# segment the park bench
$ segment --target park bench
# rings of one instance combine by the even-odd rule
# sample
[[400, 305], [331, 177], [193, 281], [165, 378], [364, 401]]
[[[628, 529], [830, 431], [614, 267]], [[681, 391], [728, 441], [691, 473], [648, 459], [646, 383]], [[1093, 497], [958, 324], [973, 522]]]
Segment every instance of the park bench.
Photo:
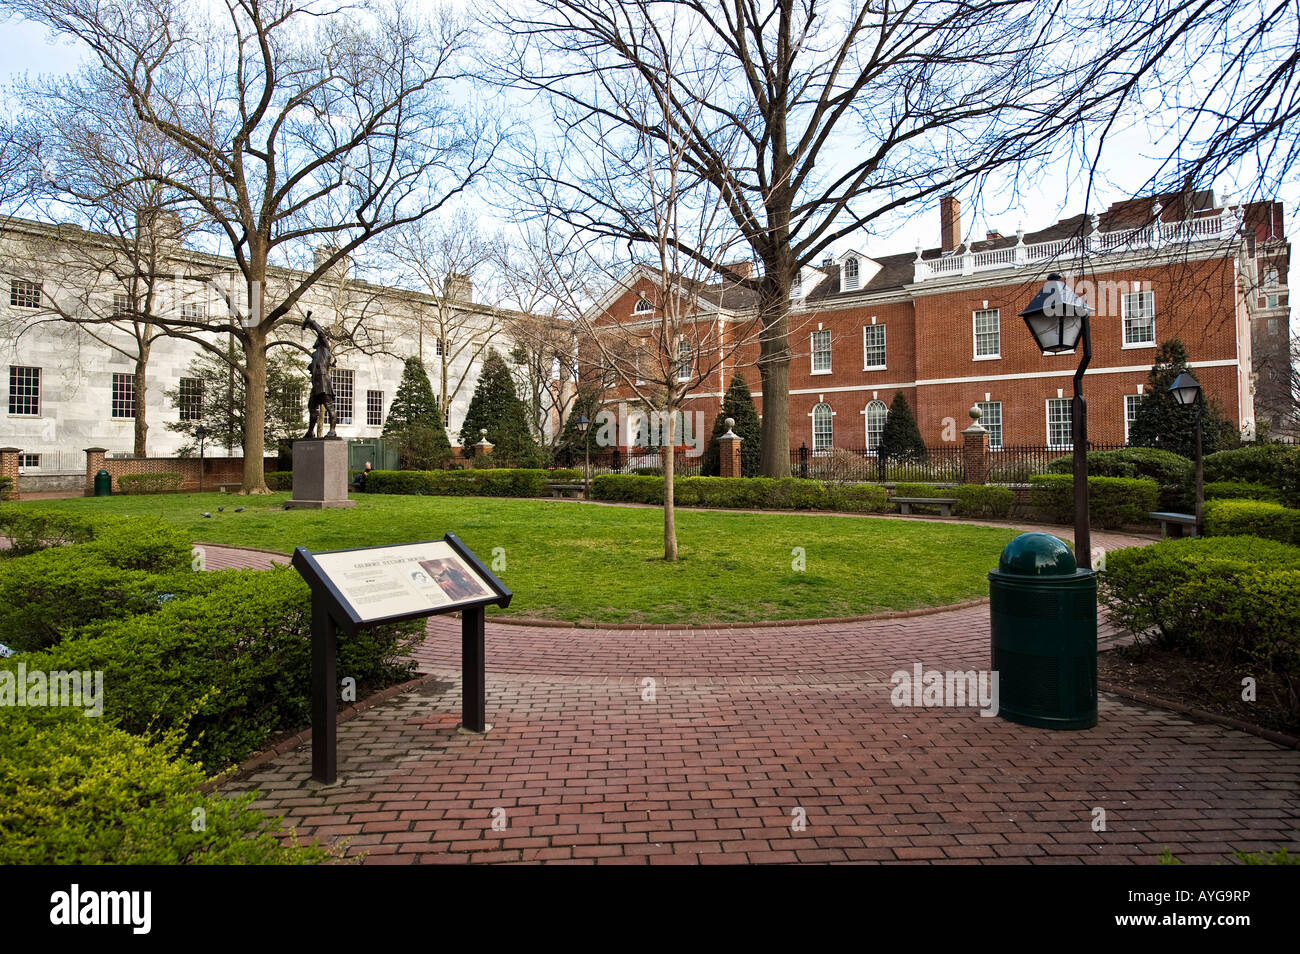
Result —
[[239, 490], [242, 486], [242, 482], [237, 481], [235, 482], [219, 482], [215, 485], [221, 493], [227, 493], [233, 490]]
[[580, 483], [549, 483], [548, 487], [553, 497], [558, 498], [563, 498], [573, 496], [580, 496], [586, 488], [584, 484]]
[[942, 516], [947, 517], [951, 515], [951, 508], [957, 502], [956, 498], [893, 497], [893, 502], [899, 506], [899, 512], [904, 515], [910, 515], [912, 506], [921, 505], [938, 506]]
[[[1149, 517], [1160, 522], [1162, 537], [1168, 537], [1179, 538], [1185, 535], [1193, 537], [1197, 535], [1195, 515], [1170, 512], [1149, 512]], [[1170, 533], [1171, 527], [1174, 532]]]

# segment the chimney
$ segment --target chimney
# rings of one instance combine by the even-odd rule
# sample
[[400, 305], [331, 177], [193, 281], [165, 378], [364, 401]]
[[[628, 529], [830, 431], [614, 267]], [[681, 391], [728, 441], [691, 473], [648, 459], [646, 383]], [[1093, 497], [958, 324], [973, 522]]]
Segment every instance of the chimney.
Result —
[[444, 282], [444, 297], [451, 301], [472, 302], [473, 287], [470, 274], [462, 272], [448, 273]]
[[[313, 269], [318, 269], [339, 250], [335, 245], [320, 245], [313, 250]], [[330, 277], [348, 280], [350, 273], [350, 256], [343, 256], [330, 270]]]
[[753, 272], [753, 263], [752, 258], [724, 264], [724, 267], [738, 279], [746, 279], [751, 277]]
[[960, 241], [961, 231], [961, 205], [956, 195], [951, 193], [942, 197], [940, 201], [941, 221], [941, 246], [944, 253], [952, 252]]
[[989, 230], [986, 234], [986, 241], [994, 241], [1002, 239], [1004, 237], [1000, 231], [996, 230]]

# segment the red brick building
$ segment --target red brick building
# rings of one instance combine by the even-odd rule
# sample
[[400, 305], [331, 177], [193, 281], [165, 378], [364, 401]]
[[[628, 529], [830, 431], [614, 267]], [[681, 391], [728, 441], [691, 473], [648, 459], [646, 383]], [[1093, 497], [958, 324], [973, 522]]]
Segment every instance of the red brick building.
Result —
[[[1069, 447], [1071, 381], [1079, 356], [1042, 354], [1019, 315], [1050, 272], [1059, 271], [1092, 306], [1093, 357], [1086, 378], [1090, 439], [1099, 444], [1122, 444], [1160, 341], [1181, 338], [1204, 391], [1242, 430], [1251, 431], [1260, 412], [1272, 414], [1288, 402], [1255, 367], [1255, 352], [1287, 348], [1290, 306], [1284, 281], [1289, 261], [1279, 202], [1219, 207], [1209, 191], [1123, 202], [1096, 216], [1076, 216], [1039, 231], [961, 243], [960, 206], [953, 196], [941, 200], [939, 247], [874, 258], [851, 250], [804, 271], [791, 297], [790, 448], [873, 450], [894, 394], [903, 391], [915, 412], [924, 440], [933, 447], [960, 440], [970, 406], [980, 404], [992, 445]], [[737, 285], [699, 286], [695, 320], [713, 342], [753, 335], [753, 293]], [[701, 411], [709, 428], [733, 373], [741, 368], [762, 412], [756, 344], [747, 343], [693, 391], [687, 407]], [[644, 326], [653, 334], [652, 276], [642, 273], [601, 301], [599, 321]], [[607, 406], [630, 401], [630, 391], [615, 384], [606, 391]]]

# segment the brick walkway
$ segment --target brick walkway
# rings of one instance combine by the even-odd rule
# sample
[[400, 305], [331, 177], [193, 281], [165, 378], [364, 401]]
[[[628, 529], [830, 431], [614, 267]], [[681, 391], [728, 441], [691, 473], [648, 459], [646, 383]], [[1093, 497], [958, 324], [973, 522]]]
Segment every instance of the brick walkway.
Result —
[[[1222, 862], [1235, 850], [1300, 849], [1300, 754], [1256, 737], [1102, 696], [1099, 727], [1073, 734], [1024, 728], [965, 709], [907, 709], [891, 706], [889, 674], [919, 662], [929, 669], [983, 668], [988, 660], [988, 609], [980, 606], [909, 618], [774, 628], [622, 631], [487, 624], [488, 735], [459, 735], [459, 623], [435, 617], [416, 661], [435, 680], [339, 726], [340, 785], [322, 790], [309, 781], [309, 748], [288, 752], [223, 787], [227, 792], [261, 789], [258, 806], [284, 815], [303, 837], [345, 841], [348, 853], [374, 863], [501, 861], [605, 861], [629, 863], [860, 861], [1153, 863], [1166, 846], [1185, 862]], [[266, 565], [267, 555], [208, 546], [208, 565]], [[1105, 809], [1105, 831], [1093, 831], [1096, 809]], [[654, 680], [654, 700], [645, 699], [647, 679]]]

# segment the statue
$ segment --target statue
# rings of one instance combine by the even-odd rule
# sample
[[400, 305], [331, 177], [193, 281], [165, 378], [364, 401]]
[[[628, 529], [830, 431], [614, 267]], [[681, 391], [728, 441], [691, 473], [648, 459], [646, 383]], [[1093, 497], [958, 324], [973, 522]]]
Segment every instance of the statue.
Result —
[[333, 362], [327, 335], [323, 328], [311, 319], [311, 311], [307, 311], [302, 327], [316, 331], [317, 335], [310, 364], [311, 382], [311, 393], [308, 406], [309, 414], [309, 424], [304, 439], [319, 438], [322, 425], [320, 411], [323, 406], [329, 419], [329, 433], [323, 436], [327, 439], [337, 439], [336, 428], [335, 398], [331, 375]]

